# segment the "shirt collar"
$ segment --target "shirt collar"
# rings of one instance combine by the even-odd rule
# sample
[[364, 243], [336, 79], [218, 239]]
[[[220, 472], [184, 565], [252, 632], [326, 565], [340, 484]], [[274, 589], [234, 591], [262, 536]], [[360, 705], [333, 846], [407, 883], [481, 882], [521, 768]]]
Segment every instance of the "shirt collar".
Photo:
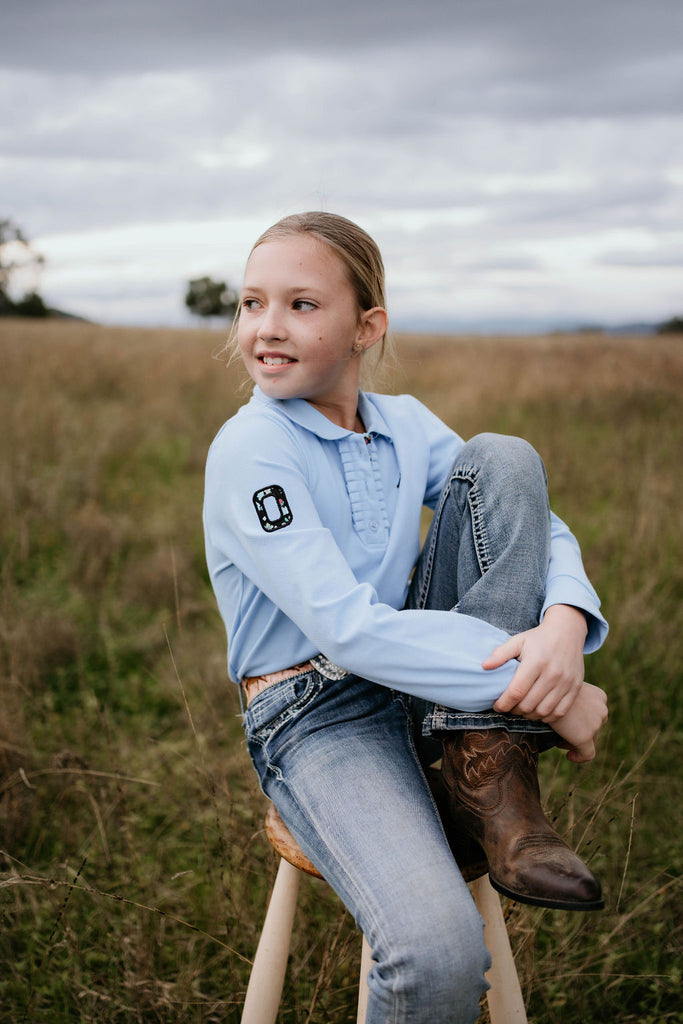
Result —
[[[265, 395], [258, 386], [255, 385], [252, 400], [277, 408], [296, 424], [325, 440], [338, 440], [349, 436], [354, 433], [335, 424], [308, 402], [303, 399], [272, 399]], [[372, 395], [359, 390], [358, 410], [365, 427], [365, 433], [381, 435], [391, 440], [392, 434], [379, 410], [372, 400]]]

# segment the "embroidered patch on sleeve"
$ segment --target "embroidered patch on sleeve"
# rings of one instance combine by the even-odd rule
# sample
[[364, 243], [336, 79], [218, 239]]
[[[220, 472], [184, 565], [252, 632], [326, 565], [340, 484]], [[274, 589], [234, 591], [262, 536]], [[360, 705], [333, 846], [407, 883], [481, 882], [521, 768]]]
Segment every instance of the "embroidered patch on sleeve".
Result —
[[278, 485], [271, 485], [255, 492], [252, 498], [262, 529], [269, 533], [289, 526], [293, 520], [293, 514], [290, 508], [283, 488]]

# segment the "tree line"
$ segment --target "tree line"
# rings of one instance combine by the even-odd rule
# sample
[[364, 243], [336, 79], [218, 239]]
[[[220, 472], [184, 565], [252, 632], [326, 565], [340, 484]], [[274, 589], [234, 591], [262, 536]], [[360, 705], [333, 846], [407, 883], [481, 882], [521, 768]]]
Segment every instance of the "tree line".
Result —
[[[48, 307], [35, 287], [17, 293], [16, 281], [30, 272], [38, 275], [45, 263], [45, 257], [35, 250], [19, 226], [10, 218], [0, 219], [0, 316], [14, 316], [45, 317], [56, 313]], [[191, 313], [201, 318], [214, 318], [231, 319], [237, 310], [238, 298], [237, 291], [224, 280], [216, 280], [207, 275], [188, 280], [185, 290], [184, 303]], [[683, 316], [674, 316], [654, 327], [656, 334], [683, 334]]]

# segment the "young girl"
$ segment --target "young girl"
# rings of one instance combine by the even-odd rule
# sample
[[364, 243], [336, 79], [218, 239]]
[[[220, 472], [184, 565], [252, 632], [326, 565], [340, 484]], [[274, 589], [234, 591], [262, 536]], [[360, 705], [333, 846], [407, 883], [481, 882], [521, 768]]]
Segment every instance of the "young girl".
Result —
[[[520, 439], [484, 434], [466, 443], [414, 398], [359, 391], [362, 354], [384, 342], [387, 325], [382, 260], [375, 243], [361, 228], [339, 216], [316, 212], [284, 218], [260, 236], [249, 257], [234, 331], [245, 367], [256, 385], [252, 398], [219, 432], [208, 455], [204, 519], [209, 570], [228, 636], [230, 677], [240, 684], [248, 746], [262, 785], [300, 845], [353, 914], [373, 950], [367, 1023], [458, 1024], [475, 1021], [489, 963], [478, 914], [449, 847], [422, 767], [442, 756], [452, 827], [482, 845], [495, 888], [518, 900], [565, 909], [596, 909], [603, 905], [598, 881], [552, 830], [540, 807], [536, 769], [538, 750], [560, 743], [574, 762], [590, 760], [607, 711], [604, 693], [583, 681], [583, 654], [601, 645], [607, 628], [572, 534], [549, 510], [544, 469], [534, 450]], [[436, 510], [425, 546], [418, 550], [421, 506]]]

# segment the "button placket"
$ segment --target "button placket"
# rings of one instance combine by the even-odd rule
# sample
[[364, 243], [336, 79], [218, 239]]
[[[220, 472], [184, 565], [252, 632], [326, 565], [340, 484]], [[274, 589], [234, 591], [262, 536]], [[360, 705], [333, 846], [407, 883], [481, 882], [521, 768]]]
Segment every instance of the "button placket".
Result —
[[388, 540], [389, 529], [374, 436], [370, 434], [357, 434], [343, 439], [340, 443], [340, 451], [347, 490], [350, 501], [354, 528], [359, 535], [370, 546], [385, 546]]

